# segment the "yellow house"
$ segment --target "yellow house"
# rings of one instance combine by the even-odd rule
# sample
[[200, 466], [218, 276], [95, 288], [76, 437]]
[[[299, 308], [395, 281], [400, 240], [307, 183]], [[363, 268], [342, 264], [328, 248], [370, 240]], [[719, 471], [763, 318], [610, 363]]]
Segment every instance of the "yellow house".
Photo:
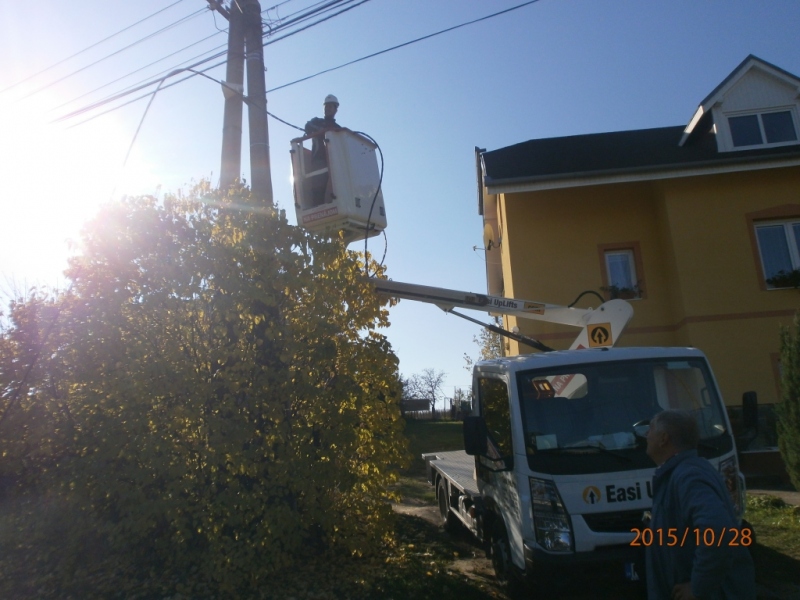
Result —
[[[739, 406], [743, 392], [757, 391], [765, 430], [760, 443], [771, 446], [776, 444], [768, 406], [778, 401], [779, 326], [791, 324], [800, 300], [800, 78], [751, 55], [703, 100], [688, 125], [534, 140], [491, 151], [475, 149], [479, 172], [479, 210], [485, 226], [487, 288], [489, 294], [570, 305], [584, 290], [631, 299], [635, 314], [618, 346], [694, 346], [708, 355], [728, 406]], [[556, 348], [567, 348], [577, 333], [568, 328], [507, 317], [504, 324]], [[576, 306], [598, 306], [602, 300], [593, 294], [583, 296]], [[510, 355], [532, 351], [512, 341], [505, 346]]]

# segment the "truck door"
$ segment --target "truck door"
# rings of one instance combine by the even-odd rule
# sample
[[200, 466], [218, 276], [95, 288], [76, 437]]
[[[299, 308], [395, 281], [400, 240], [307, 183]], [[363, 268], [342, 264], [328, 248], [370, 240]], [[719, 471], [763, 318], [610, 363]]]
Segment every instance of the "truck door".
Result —
[[486, 423], [489, 436], [488, 453], [491, 459], [483, 459], [489, 472], [483, 474], [479, 473], [479, 478], [484, 478], [488, 484], [493, 480], [490, 476], [493, 471], [500, 471], [511, 467], [513, 463], [513, 454], [512, 433], [507, 385], [503, 380], [491, 378], [478, 378], [478, 388], [480, 412]]
[[486, 423], [488, 435], [487, 456], [476, 456], [476, 473], [478, 484], [485, 501], [504, 522], [509, 540], [512, 560], [519, 568], [524, 568], [524, 555], [522, 551], [522, 540], [520, 500], [514, 473], [514, 456], [509, 392], [506, 382], [500, 379], [483, 377], [477, 379], [477, 384], [480, 412]]

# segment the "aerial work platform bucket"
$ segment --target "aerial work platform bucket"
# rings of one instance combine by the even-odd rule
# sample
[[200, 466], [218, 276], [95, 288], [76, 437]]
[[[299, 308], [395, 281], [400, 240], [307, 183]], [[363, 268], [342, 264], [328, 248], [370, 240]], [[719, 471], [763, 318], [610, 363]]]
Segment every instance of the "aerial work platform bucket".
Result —
[[[291, 140], [291, 154], [295, 203], [298, 224], [312, 232], [333, 234], [343, 230], [346, 243], [377, 235], [386, 228], [387, 223], [376, 153], [377, 147], [372, 141], [361, 135], [347, 129], [327, 131]], [[314, 138], [318, 139], [316, 153], [304, 146], [305, 141], [312, 147]]]

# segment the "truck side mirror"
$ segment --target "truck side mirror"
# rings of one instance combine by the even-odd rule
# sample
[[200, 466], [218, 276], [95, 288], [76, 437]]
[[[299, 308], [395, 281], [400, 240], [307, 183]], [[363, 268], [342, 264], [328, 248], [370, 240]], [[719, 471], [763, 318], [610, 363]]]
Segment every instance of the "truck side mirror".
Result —
[[463, 431], [464, 445], [466, 454], [473, 456], [487, 455], [488, 439], [488, 433], [486, 423], [483, 417], [477, 416], [467, 416], [463, 422]]

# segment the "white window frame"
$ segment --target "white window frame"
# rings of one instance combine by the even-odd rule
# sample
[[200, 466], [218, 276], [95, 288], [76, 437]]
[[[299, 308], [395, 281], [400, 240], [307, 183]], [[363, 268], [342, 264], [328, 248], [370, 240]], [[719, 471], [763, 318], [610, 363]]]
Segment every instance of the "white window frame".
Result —
[[[724, 113], [728, 146], [730, 150], [734, 151], [765, 147], [776, 147], [800, 144], [800, 127], [798, 127], [797, 106], [789, 105], [791, 106], [773, 107], [767, 109], [749, 110]], [[774, 113], [782, 113], [787, 111], [790, 115], [794, 129], [796, 139], [782, 142], [769, 143], [765, 132], [762, 115]], [[729, 120], [730, 118], [743, 117], [746, 116], [756, 116], [761, 136], [762, 142], [761, 143], [742, 146], [735, 146]]]
[[758, 234], [759, 228], [782, 226], [786, 241], [793, 270], [800, 269], [800, 251], [798, 251], [798, 243], [793, 228], [794, 225], [800, 225], [800, 218], [786, 219], [767, 221], [760, 221], [755, 224], [755, 238], [758, 248], [759, 256], [765, 283], [768, 289], [787, 289], [777, 287], [765, 281], [771, 277], [767, 272], [766, 266], [764, 262], [764, 254], [761, 247], [761, 241]]
[[633, 249], [627, 248], [621, 248], [619, 249], [610, 249], [604, 251], [604, 256], [608, 286], [626, 287], [628, 286], [619, 286], [613, 281], [611, 265], [608, 259], [612, 256], [621, 255], [627, 256], [628, 260], [628, 267], [631, 284], [636, 293], [635, 298], [641, 297], [641, 291], [638, 287], [638, 279], [636, 271], [636, 257]]

